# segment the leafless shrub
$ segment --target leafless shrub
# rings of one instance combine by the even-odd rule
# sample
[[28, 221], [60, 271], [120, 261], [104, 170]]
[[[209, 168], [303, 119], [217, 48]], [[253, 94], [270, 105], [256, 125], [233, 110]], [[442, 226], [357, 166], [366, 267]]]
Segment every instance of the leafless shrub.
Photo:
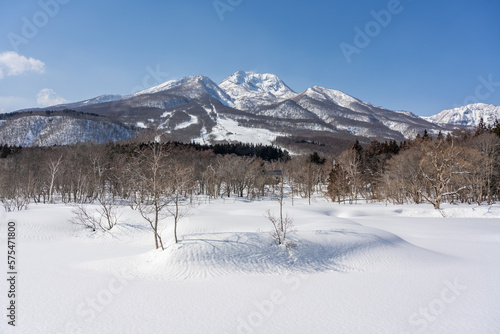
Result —
[[110, 230], [118, 223], [121, 214], [115, 201], [110, 198], [100, 197], [97, 201], [98, 207], [92, 212], [88, 204], [81, 203], [76, 205], [75, 209], [73, 210], [74, 216], [71, 220], [71, 222], [79, 225], [82, 225], [95, 231], [98, 229], [105, 231]]
[[97, 228], [101, 228], [100, 219], [96, 217], [95, 213], [91, 213], [89, 209], [87, 204], [80, 203], [76, 205], [75, 209], [73, 210], [74, 216], [70, 221], [75, 224], [84, 226], [84, 227], [92, 229], [92, 231], [96, 231]]
[[6, 212], [11, 212], [17, 210], [17, 211], [21, 211], [27, 209], [29, 202], [30, 202], [28, 197], [21, 195], [10, 197], [1, 197], [0, 200]]
[[101, 228], [105, 229], [110, 230], [117, 224], [120, 217], [121, 217], [121, 213], [119, 212], [119, 208], [115, 201], [112, 197], [102, 196], [98, 198], [98, 202], [99, 206], [96, 210], [100, 217], [100, 224]]
[[288, 234], [295, 232], [292, 218], [288, 216], [288, 213], [285, 214], [285, 216], [277, 217], [272, 214], [269, 209], [264, 216], [272, 223], [273, 227], [271, 231], [271, 235], [276, 242], [280, 245], [287, 245], [286, 239]]

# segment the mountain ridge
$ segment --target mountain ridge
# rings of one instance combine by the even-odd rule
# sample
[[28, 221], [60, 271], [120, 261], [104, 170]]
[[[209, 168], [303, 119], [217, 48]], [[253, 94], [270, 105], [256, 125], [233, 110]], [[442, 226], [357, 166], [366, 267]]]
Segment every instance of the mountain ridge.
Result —
[[442, 124], [459, 125], [469, 127], [477, 127], [482, 119], [488, 125], [492, 125], [496, 120], [500, 120], [500, 107], [489, 104], [481, 103], [476, 103], [456, 108], [444, 110], [437, 114], [426, 118], [428, 121], [438, 124]]
[[[341, 91], [315, 85], [299, 93], [295, 92], [276, 75], [267, 73], [262, 74], [239, 70], [217, 84], [206, 76], [198, 75], [171, 80], [126, 96], [114, 95], [103, 95], [87, 100], [31, 110], [38, 111], [70, 109], [99, 116], [99, 125], [89, 127], [89, 131], [100, 131], [98, 135], [101, 141], [106, 140], [101, 130], [110, 128], [109, 124], [121, 126], [109, 140], [135, 135], [148, 128], [161, 130], [168, 140], [210, 142], [221, 142], [244, 141], [272, 143], [278, 137], [283, 136], [303, 141], [314, 137], [337, 138], [386, 139], [403, 141], [427, 130], [431, 134], [436, 134], [440, 131], [451, 131], [454, 127], [436, 122], [434, 118], [423, 118], [406, 111], [395, 111], [375, 106]], [[43, 124], [44, 128], [29, 132], [19, 130], [19, 125], [4, 119], [0, 124], [0, 140], [8, 140], [9, 136], [15, 139], [16, 143], [36, 143], [40, 145], [54, 145], [53, 140], [31, 138], [34, 133], [49, 133], [54, 130], [71, 137], [73, 125], [75, 135], [89, 140], [93, 135], [85, 132], [85, 124], [58, 120], [54, 122], [26, 121], [26, 124]], [[30, 117], [29, 113], [20, 112], [16, 117]], [[53, 124], [68, 128], [63, 131], [55, 128]], [[68, 143], [74, 142], [75, 138], [68, 138]], [[56, 144], [62, 144], [65, 140], [58, 140]], [[47, 135], [43, 138], [54, 138]]]

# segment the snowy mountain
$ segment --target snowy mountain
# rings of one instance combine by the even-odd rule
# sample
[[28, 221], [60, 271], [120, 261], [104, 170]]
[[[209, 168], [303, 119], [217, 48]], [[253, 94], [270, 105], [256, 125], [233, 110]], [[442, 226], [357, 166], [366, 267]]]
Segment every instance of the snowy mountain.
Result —
[[295, 97], [297, 94], [292, 90], [278, 77], [272, 74], [260, 74], [252, 72], [237, 71], [226, 79], [219, 85], [234, 101], [234, 106], [239, 109], [244, 110], [249, 110], [257, 106], [263, 105], [267, 105], [280, 102]]
[[341, 91], [318, 86], [314, 86], [299, 94], [293, 99], [298, 105], [314, 114], [320, 119], [333, 126], [339, 131], [343, 130], [355, 136], [399, 139], [413, 137], [419, 133], [426, 129], [432, 133], [439, 131], [439, 127], [424, 120], [414, 114], [397, 112], [380, 107], [376, 107], [369, 103], [364, 102]]
[[[279, 135], [293, 142], [314, 141], [351, 140], [358, 137], [368, 143], [371, 138], [405, 140], [427, 130], [430, 134], [442, 131], [442, 126], [428, 121], [408, 112], [393, 111], [364, 102], [341, 91], [318, 86], [314, 86], [300, 93], [293, 92], [277, 75], [237, 71], [218, 85], [208, 77], [197, 75], [169, 81], [127, 96], [113, 95], [104, 95], [88, 100], [43, 108], [20, 111], [1, 118], [0, 142], [21, 143], [25, 146], [34, 145], [51, 145], [55, 141], [44, 139], [50, 137], [47, 133], [65, 133], [56, 144], [73, 143], [77, 141], [88, 141], [96, 138], [107, 140], [102, 131], [111, 131], [108, 140], [125, 139], [149, 128], [161, 130], [168, 139], [186, 142], [195, 141], [207, 143], [239, 141], [257, 143], [272, 143]], [[97, 122], [98, 126], [86, 126], [81, 118], [88, 122]], [[48, 118], [56, 115], [65, 116], [64, 121]], [[68, 122], [72, 118], [79, 119], [76, 123]], [[37, 120], [25, 118], [29, 116], [36, 116]], [[119, 128], [109, 129], [109, 123]]]
[[153, 94], [166, 91], [175, 91], [178, 95], [192, 99], [200, 98], [206, 94], [209, 96], [219, 100], [224, 104], [229, 106], [233, 106], [233, 99], [222, 89], [209, 78], [204, 76], [199, 75], [197, 76], [191, 76], [176, 80], [171, 80], [157, 86], [146, 89], [133, 94], [132, 97], [148, 94]]
[[76, 103], [72, 104], [66, 104], [67, 107], [73, 108], [75, 107], [89, 105], [101, 103], [110, 102], [122, 100], [124, 97], [120, 95], [101, 95], [101, 96]]
[[441, 111], [439, 114], [425, 118], [429, 121], [438, 124], [446, 124], [473, 127], [477, 126], [480, 122], [481, 118], [483, 119], [485, 124], [493, 124], [496, 120], [500, 120], [500, 107], [482, 103], [475, 104], [471, 104], [458, 108]]
[[360, 103], [361, 101], [357, 99], [338, 90], [330, 89], [318, 86], [313, 86], [299, 95], [303, 96], [307, 96], [308, 98], [316, 100], [316, 101], [331, 102], [345, 108], [349, 108], [352, 104], [356, 103]]

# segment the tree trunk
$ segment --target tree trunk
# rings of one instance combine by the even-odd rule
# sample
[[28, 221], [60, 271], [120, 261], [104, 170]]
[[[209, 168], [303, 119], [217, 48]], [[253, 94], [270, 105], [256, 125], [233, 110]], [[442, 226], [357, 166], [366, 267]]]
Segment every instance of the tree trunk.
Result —
[[177, 232], [177, 227], [179, 211], [178, 204], [178, 195], [176, 195], [175, 202], [175, 207], [174, 224], [174, 237], [176, 245], [178, 243]]

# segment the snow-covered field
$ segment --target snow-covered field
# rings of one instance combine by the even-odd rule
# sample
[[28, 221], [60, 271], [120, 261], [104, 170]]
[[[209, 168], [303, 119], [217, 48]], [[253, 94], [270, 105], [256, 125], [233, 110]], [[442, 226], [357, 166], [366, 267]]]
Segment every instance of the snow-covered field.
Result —
[[382, 204], [338, 205], [319, 199], [310, 206], [303, 200], [287, 201], [285, 208], [294, 219], [296, 233], [290, 236], [294, 247], [287, 248], [274, 245], [269, 233], [270, 225], [263, 214], [268, 209], [278, 212], [278, 203], [268, 200], [252, 202], [232, 198], [198, 205], [179, 225], [180, 243], [173, 245], [172, 220], [166, 220], [162, 227], [162, 236], [167, 247], [164, 252], [155, 250], [153, 234], [134, 211], [125, 206], [120, 223], [109, 232], [92, 232], [70, 223], [73, 208], [62, 205], [31, 205], [27, 211], [1, 214], [0, 236], [2, 257], [0, 268], [7, 275], [6, 251], [7, 221], [14, 220], [17, 225], [18, 274], [17, 324], [15, 328], [7, 325], [7, 283], [5, 277], [0, 285], [0, 300], [3, 311], [0, 333], [132, 333], [230, 333], [485, 333], [500, 333], [500, 206], [444, 206], [442, 214], [428, 205], [386, 206]]

